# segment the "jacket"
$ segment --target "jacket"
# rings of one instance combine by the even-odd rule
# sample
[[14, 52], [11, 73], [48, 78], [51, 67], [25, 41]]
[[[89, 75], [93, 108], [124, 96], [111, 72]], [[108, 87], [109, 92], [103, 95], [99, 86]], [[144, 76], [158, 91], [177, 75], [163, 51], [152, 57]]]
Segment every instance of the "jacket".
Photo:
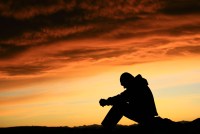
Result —
[[110, 97], [107, 100], [107, 104], [110, 105], [116, 105], [120, 104], [127, 103], [131, 108], [132, 109], [141, 115], [151, 116], [156, 116], [158, 115], [157, 110], [155, 104], [153, 95], [149, 87], [148, 88], [148, 83], [146, 79], [144, 78], [143, 78], [140, 74], [135, 77], [133, 82], [130, 87], [129, 87], [124, 91], [116, 96]]

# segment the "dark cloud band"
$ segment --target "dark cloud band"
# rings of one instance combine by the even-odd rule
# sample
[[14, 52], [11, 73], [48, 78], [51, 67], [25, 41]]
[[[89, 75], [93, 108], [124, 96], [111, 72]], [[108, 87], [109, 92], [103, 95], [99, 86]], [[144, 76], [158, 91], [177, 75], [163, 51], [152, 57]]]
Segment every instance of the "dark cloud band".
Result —
[[[60, 62], [71, 62], [84, 59], [98, 60], [102, 58], [107, 58], [116, 57], [138, 51], [141, 46], [142, 50], [145, 47], [149, 49], [153, 46], [166, 45], [173, 41], [167, 38], [189, 36], [200, 34], [200, 29], [198, 17], [200, 6], [200, 2], [197, 0], [174, 0], [173, 3], [167, 0], [112, 0], [83, 0], [56, 0], [58, 1], [50, 0], [37, 1], [33, 0], [1, 0], [0, 4], [0, 64], [4, 65], [0, 67], [0, 71], [9, 75], [34, 74], [55, 68], [55, 63]], [[130, 39], [134, 40], [131, 45], [121, 46], [121, 45], [117, 47], [113, 44], [106, 48], [103, 46], [98, 46], [98, 48], [94, 48], [92, 44], [85, 44], [86, 48], [81, 48], [78, 44], [75, 48], [73, 44], [66, 43], [66, 44], [61, 51], [59, 48], [58, 42], [62, 42], [84, 40], [84, 39], [91, 40], [95, 39], [105, 41], [116, 41]], [[13, 66], [5, 64], [3, 61], [18, 60], [17, 57], [21, 55], [25, 63], [32, 59], [33, 65], [26, 64], [22, 65], [17, 65], [17, 61]], [[187, 49], [189, 53], [193, 53], [197, 54], [198, 52], [184, 44], [183, 47], [171, 48], [165, 54], [170, 54], [177, 50], [181, 51]], [[53, 47], [53, 51], [46, 52], [45, 49], [48, 49]], [[37, 59], [44, 59], [43, 64]], [[24, 57], [29, 53], [29, 57]], [[157, 39], [153, 39], [156, 35]], [[198, 43], [194, 43], [191, 45], [195, 45]], [[189, 19], [184, 19], [189, 16]]]

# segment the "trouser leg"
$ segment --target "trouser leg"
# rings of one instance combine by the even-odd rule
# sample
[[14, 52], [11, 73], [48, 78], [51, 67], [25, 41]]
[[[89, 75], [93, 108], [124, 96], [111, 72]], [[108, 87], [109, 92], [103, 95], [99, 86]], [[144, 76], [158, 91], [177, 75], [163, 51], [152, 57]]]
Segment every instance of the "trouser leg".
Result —
[[123, 116], [123, 112], [121, 111], [119, 107], [115, 106], [113, 106], [107, 114], [105, 118], [104, 119], [101, 124], [106, 128], [111, 128], [115, 127], [122, 117]]

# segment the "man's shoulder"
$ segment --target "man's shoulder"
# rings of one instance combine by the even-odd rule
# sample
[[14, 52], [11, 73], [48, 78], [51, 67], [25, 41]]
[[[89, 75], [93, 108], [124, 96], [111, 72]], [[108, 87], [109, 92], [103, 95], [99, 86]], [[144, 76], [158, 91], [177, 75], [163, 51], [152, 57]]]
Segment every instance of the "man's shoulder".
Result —
[[137, 84], [141, 84], [148, 85], [148, 81], [140, 74], [138, 74], [135, 78]]

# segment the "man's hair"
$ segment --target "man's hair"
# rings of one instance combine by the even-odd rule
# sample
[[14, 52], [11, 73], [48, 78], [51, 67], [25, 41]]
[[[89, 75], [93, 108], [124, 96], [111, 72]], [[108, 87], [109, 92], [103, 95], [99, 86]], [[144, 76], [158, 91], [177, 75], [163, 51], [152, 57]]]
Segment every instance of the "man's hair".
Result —
[[123, 83], [127, 83], [131, 82], [134, 78], [135, 77], [131, 74], [127, 72], [126, 72], [122, 73], [122, 75], [120, 77], [120, 82]]

